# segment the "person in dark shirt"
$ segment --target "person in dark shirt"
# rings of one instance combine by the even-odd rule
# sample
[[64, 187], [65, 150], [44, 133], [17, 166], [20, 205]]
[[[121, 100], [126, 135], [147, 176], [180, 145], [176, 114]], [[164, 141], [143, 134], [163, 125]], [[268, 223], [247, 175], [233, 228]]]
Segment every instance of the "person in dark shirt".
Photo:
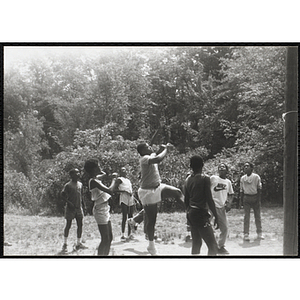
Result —
[[202, 239], [204, 240], [208, 248], [208, 256], [216, 256], [218, 252], [218, 247], [210, 221], [211, 216], [208, 209], [212, 212], [215, 218], [214, 225], [217, 229], [219, 228], [218, 219], [214, 202], [212, 198], [210, 187], [210, 178], [207, 176], [202, 174], [202, 170], [204, 165], [202, 157], [198, 156], [192, 156], [190, 160], [190, 166], [193, 171], [191, 175], [187, 177], [184, 190], [184, 200], [187, 212], [187, 219], [191, 227], [192, 243], [192, 250], [191, 254], [195, 255], [200, 254], [200, 250], [202, 245]]

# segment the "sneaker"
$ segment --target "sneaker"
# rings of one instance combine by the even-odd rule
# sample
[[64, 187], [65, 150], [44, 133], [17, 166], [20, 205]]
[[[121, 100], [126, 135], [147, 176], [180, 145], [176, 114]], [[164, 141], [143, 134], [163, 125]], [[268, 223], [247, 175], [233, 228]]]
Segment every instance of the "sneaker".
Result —
[[126, 240], [125, 236], [121, 236], [121, 240], [122, 242], [126, 242]]
[[157, 255], [157, 251], [155, 247], [152, 247], [148, 246], [147, 249], [149, 253], [153, 256], [156, 256]]
[[185, 243], [186, 241], [187, 243], [192, 241], [191, 236], [189, 235], [187, 235], [185, 239]]
[[61, 253], [67, 253], [68, 252], [67, 245], [68, 244], [63, 244], [62, 248]]
[[218, 250], [218, 254], [229, 254], [229, 253], [224, 246], [220, 247]]
[[80, 250], [87, 249], [89, 248], [81, 243], [80, 243], [75, 246], [75, 250], [79, 250], [82, 249]]
[[135, 221], [134, 222], [133, 218], [129, 218], [128, 221], [127, 221], [130, 227], [132, 232], [135, 233], [135, 232], [137, 228]]
[[257, 240], [263, 240], [266, 238], [261, 234], [263, 233], [259, 233], [257, 236]]
[[127, 237], [131, 240], [135, 239], [134, 238], [134, 235], [132, 234], [131, 234]]
[[249, 234], [245, 234], [244, 237], [244, 241], [250, 241], [250, 239]]

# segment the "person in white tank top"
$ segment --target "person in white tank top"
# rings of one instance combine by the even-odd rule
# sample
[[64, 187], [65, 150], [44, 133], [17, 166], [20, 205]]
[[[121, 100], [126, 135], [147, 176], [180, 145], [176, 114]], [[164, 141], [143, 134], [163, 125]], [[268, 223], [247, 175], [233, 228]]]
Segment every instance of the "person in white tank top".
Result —
[[[120, 193], [120, 198], [119, 203], [121, 206], [122, 211], [121, 236], [121, 241], [125, 242], [126, 240], [125, 233], [125, 229], [127, 218], [132, 218], [133, 214], [134, 202], [132, 187], [131, 181], [127, 178], [127, 171], [125, 167], [122, 167], [120, 171], [120, 176], [116, 179], [114, 191]], [[128, 224], [128, 238], [134, 238], [131, 234], [131, 228]]]
[[101, 236], [101, 240], [100, 244], [98, 248], [98, 256], [108, 256], [110, 249], [111, 242], [113, 237], [109, 211], [110, 207], [108, 201], [113, 193], [113, 190], [115, 182], [115, 178], [114, 177], [109, 188], [102, 183], [102, 179], [106, 174], [102, 171], [101, 171], [99, 163], [97, 159], [90, 159], [85, 162], [84, 169], [90, 177], [89, 182], [89, 189], [91, 193], [91, 199], [94, 203], [93, 213], [98, 226], [99, 231]]

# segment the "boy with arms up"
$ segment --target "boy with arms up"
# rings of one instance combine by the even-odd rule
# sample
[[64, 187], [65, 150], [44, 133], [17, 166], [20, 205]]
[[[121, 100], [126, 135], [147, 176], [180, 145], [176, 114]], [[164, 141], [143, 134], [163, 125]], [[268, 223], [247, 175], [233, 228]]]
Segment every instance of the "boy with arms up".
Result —
[[161, 200], [163, 198], [174, 198], [182, 203], [183, 203], [183, 195], [180, 189], [161, 183], [161, 180], [158, 168], [158, 164], [164, 159], [168, 151], [172, 146], [169, 144], [165, 145], [161, 145], [160, 150], [156, 154], [147, 143], [142, 143], [137, 146], [137, 150], [141, 157], [139, 161], [140, 162], [141, 174], [140, 187], [138, 190], [138, 195], [143, 205], [148, 220], [146, 229], [149, 240], [149, 245], [147, 249], [151, 255], [157, 255], [157, 251], [154, 242], [154, 235], [157, 212], [157, 205]]

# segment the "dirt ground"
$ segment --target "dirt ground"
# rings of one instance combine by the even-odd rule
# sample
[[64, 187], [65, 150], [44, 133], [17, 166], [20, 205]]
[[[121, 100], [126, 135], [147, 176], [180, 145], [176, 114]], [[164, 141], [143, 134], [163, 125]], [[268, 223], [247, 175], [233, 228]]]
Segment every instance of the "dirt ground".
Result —
[[[3, 252], [4, 256], [30, 256], [34, 257], [45, 256], [66, 256], [60, 254], [63, 241], [63, 233], [65, 222], [64, 217], [49, 217], [31, 216], [7, 215], [4, 215], [4, 227], [5, 239], [13, 245], [9, 246], [3, 246]], [[283, 256], [283, 212], [282, 208], [263, 208], [262, 215], [262, 220], [265, 239], [260, 241], [256, 241], [254, 218], [252, 217], [250, 229], [250, 242], [243, 242], [242, 228], [243, 220], [243, 214], [242, 210], [234, 210], [228, 216], [230, 227], [229, 236], [226, 242], [226, 249], [230, 252], [229, 257], [272, 256]], [[161, 240], [156, 241], [156, 246], [159, 256], [165, 257], [170, 256], [191, 256], [192, 241], [186, 242], [186, 237], [188, 233], [186, 226], [186, 217], [184, 213], [163, 214], [163, 213], [159, 215], [156, 226], [156, 233]], [[134, 235], [134, 239], [127, 240], [126, 242], [121, 242], [121, 214], [112, 214], [113, 239], [109, 255], [118, 257], [127, 256], [137, 257], [138, 256], [151, 257], [147, 250], [148, 242], [145, 238], [143, 231], [143, 225], [139, 225]], [[73, 244], [76, 240], [76, 225], [74, 224], [70, 231], [67, 256], [88, 256], [92, 257], [97, 256], [97, 249], [100, 242], [100, 235], [95, 224], [94, 216], [86, 216], [84, 219], [83, 242], [88, 248], [84, 250], [77, 251], [73, 251]], [[207, 256], [207, 246], [203, 243], [200, 255]], [[218, 229], [215, 233], [217, 237], [220, 232]]]
[[[241, 236], [228, 238], [226, 245], [227, 250], [231, 253], [228, 256], [281, 256], [283, 252], [283, 246], [281, 241], [271, 236], [266, 236], [264, 240], [259, 241], [255, 240], [255, 236], [250, 236], [250, 242], [244, 242]], [[143, 235], [135, 235], [133, 239], [128, 240], [125, 242], [121, 242], [119, 236], [112, 242], [109, 256], [151, 256], [147, 250], [148, 242]], [[191, 254], [192, 241], [187, 242], [183, 239], [175, 238], [167, 242], [161, 241], [155, 242], [159, 257], [160, 256], [190, 256]], [[72, 251], [72, 246], [69, 246], [70, 253], [67, 255], [92, 256], [96, 256], [99, 240], [89, 240], [84, 244], [89, 248], [78, 252]], [[207, 248], [204, 242], [201, 249], [200, 256], [207, 256]]]

